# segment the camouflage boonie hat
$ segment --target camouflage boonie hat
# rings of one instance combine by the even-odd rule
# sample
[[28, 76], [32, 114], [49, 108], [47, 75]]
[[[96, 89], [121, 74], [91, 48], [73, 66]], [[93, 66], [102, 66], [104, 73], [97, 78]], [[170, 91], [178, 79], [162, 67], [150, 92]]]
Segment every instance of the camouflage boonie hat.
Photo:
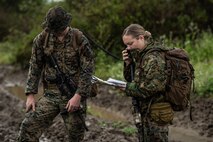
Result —
[[58, 6], [54, 7], [50, 9], [49, 10], [46, 15], [45, 20], [42, 25], [43, 25], [44, 28], [47, 28], [52, 31], [55, 32], [63, 31], [69, 24], [71, 20], [72, 19], [71, 14], [67, 13], [62, 7]]

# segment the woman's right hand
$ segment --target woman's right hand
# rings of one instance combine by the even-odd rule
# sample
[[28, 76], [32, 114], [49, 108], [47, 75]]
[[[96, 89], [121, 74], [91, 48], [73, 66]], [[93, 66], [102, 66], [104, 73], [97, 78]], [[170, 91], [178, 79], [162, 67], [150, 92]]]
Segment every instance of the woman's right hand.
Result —
[[29, 94], [27, 95], [26, 106], [26, 112], [30, 111], [32, 108], [32, 111], [35, 111], [35, 101], [34, 94]]
[[122, 51], [122, 53], [123, 61], [127, 64], [125, 65], [129, 65], [130, 64], [132, 59], [129, 58], [129, 55], [127, 50], [126, 49]]

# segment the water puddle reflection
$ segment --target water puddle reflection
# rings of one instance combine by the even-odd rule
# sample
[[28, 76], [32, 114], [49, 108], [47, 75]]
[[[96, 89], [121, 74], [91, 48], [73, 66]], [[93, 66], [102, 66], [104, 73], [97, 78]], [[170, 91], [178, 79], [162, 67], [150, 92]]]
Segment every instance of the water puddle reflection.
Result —
[[[88, 105], [88, 112], [94, 116], [99, 117], [99, 118], [111, 121], [118, 121], [127, 122], [127, 120], [124, 115], [117, 113], [119, 112], [113, 112], [112, 110], [97, 106], [89, 102]], [[6, 84], [6, 89], [12, 94], [23, 100], [26, 100], [26, 96], [24, 92], [24, 88], [22, 86], [9, 84], [7, 86]], [[42, 87], [40, 88], [39, 89], [39, 93], [36, 95], [35, 96], [37, 100], [40, 98], [43, 93], [43, 91]]]

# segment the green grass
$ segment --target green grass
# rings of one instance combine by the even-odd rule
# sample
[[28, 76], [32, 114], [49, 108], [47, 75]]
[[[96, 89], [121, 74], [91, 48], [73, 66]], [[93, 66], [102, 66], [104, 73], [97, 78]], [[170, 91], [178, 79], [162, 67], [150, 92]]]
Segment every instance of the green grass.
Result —
[[96, 75], [101, 78], [106, 79], [110, 78], [109, 77], [117, 79], [119, 79], [123, 80], [123, 62], [121, 61], [117, 61], [119, 60], [114, 59], [108, 55], [108, 56], [104, 53], [103, 52], [99, 52], [96, 57], [96, 68], [95, 75]]
[[130, 136], [134, 135], [137, 131], [137, 128], [136, 127], [128, 126], [129, 127], [124, 127], [121, 131], [125, 133], [125, 134]]
[[213, 60], [209, 60], [211, 61], [199, 62], [195, 64], [194, 63], [195, 75], [195, 88], [198, 95], [213, 95]]
[[201, 38], [196, 40], [194, 43], [191, 43], [189, 39], [187, 43], [186, 41], [186, 49], [189, 54], [190, 58], [195, 70], [195, 86], [196, 94], [201, 95], [205, 95], [209, 96], [210, 94], [212, 97], [213, 93], [213, 46], [212, 48], [213, 41], [213, 37], [212, 33], [205, 32], [207, 33], [201, 33]]
[[200, 39], [197, 39], [197, 40], [193, 42], [189, 40], [186, 42], [185, 43], [186, 49], [190, 56], [192, 63], [196, 64], [200, 62], [210, 61], [213, 60], [213, 46], [212, 48], [213, 41], [213, 37], [212, 33], [209, 33], [208, 32], [201, 34], [201, 35]]
[[4, 43], [0, 43], [0, 64], [9, 64], [14, 61], [14, 57], [13, 59], [14, 56], [14, 52], [13, 51], [15, 47], [14, 46], [11, 42], [2, 42]]

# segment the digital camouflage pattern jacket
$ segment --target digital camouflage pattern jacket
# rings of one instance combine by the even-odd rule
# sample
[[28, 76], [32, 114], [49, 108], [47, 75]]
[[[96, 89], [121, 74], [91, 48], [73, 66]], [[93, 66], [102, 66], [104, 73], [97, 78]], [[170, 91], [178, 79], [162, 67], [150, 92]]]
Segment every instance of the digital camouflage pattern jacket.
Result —
[[91, 88], [91, 78], [94, 71], [94, 56], [89, 43], [86, 37], [82, 34], [77, 38], [75, 34], [76, 29], [70, 27], [68, 32], [65, 37], [64, 42], [60, 42], [54, 34], [50, 33], [48, 42], [46, 47], [44, 49], [44, 44], [47, 33], [44, 31], [37, 35], [33, 43], [32, 52], [30, 61], [30, 65], [25, 93], [27, 94], [31, 93], [36, 94], [38, 91], [38, 85], [42, 73], [42, 79], [43, 83], [48, 83], [47, 78], [56, 79], [56, 72], [54, 68], [49, 64], [47, 60], [46, 53], [51, 52], [57, 61], [59, 66], [60, 70], [72, 79], [78, 87], [76, 93], [78, 93], [82, 96], [86, 97]]
[[133, 62], [134, 68], [134, 79], [131, 83], [130, 80], [130, 66], [128, 66], [124, 65], [124, 76], [127, 81], [126, 94], [129, 96], [135, 97], [139, 97], [145, 100], [145, 99], [155, 95], [159, 95], [159, 92], [164, 92], [165, 90], [166, 80], [167, 76], [165, 72], [165, 68], [166, 64], [165, 61], [164, 56], [162, 56], [160, 52], [156, 51], [149, 53], [148, 52], [145, 56], [146, 51], [147, 51], [152, 48], [156, 48], [156, 46], [154, 43], [150, 43], [146, 48], [141, 51], [135, 51], [133, 55], [133, 59], [134, 63]]

